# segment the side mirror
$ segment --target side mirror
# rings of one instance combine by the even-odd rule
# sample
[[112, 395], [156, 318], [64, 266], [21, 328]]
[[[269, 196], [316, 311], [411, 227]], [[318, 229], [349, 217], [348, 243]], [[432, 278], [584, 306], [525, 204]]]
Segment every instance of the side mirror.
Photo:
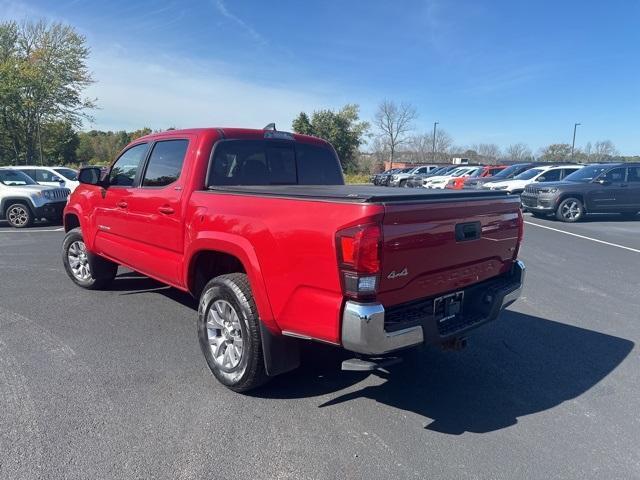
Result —
[[539, 182], [543, 182], [547, 179], [543, 176], [539, 176], [541, 177], [538, 177], [536, 181]]
[[105, 187], [106, 183], [103, 177], [103, 173], [102, 168], [98, 167], [85, 167], [80, 169], [78, 176], [79, 183], [83, 184], [101, 186]]
[[602, 178], [602, 179], [597, 180], [596, 183], [599, 183], [601, 185], [609, 185], [612, 183], [607, 179]]
[[60, 178], [57, 180], [59, 184], [64, 185], [66, 183], [64, 179]]

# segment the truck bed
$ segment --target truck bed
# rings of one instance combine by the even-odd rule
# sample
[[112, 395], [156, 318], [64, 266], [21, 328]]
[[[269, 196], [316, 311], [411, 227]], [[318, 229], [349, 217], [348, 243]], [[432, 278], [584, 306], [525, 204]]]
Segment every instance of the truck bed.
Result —
[[486, 190], [457, 190], [390, 188], [365, 185], [269, 185], [265, 186], [212, 186], [207, 189], [219, 193], [294, 198], [328, 201], [359, 203], [379, 203], [426, 202], [459, 201], [478, 199], [502, 198], [508, 195], [506, 192]]

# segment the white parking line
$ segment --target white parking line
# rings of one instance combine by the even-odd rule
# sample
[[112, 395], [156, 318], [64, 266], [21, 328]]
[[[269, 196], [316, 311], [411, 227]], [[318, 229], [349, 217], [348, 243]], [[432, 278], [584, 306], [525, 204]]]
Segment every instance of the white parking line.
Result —
[[55, 232], [64, 231], [64, 227], [59, 227], [61, 228], [51, 229], [16, 229], [4, 230], [0, 230], [0, 234], [5, 233], [29, 233], [50, 232]]
[[524, 224], [531, 225], [550, 230], [588, 240], [595, 242], [619, 248], [637, 253], [640, 253], [640, 249], [636, 249], [629, 247], [589, 237], [566, 231], [559, 229], [546, 226], [531, 222], [525, 221]]

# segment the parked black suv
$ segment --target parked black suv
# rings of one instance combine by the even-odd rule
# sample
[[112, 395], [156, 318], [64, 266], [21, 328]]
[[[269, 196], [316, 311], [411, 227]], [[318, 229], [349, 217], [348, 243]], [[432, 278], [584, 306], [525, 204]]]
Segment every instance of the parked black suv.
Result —
[[521, 197], [523, 207], [530, 211], [537, 216], [555, 215], [557, 219], [566, 222], [575, 222], [581, 219], [588, 213], [620, 213], [630, 217], [635, 217], [640, 210], [640, 163], [617, 163], [613, 164], [596, 164], [588, 165], [568, 176], [562, 182], [552, 182], [541, 185], [537, 184], [527, 185]]

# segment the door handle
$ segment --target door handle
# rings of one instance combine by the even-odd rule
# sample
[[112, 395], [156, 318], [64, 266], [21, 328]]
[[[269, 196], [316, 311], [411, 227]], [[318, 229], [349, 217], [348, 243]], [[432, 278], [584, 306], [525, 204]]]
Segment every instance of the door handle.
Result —
[[128, 205], [127, 202], [123, 201], [119, 201], [118, 203], [117, 201], [117, 206], [121, 208], [127, 208]]
[[172, 214], [174, 213], [174, 209], [172, 207], [168, 206], [162, 206], [158, 208], [158, 210], [159, 212], [165, 214]]

